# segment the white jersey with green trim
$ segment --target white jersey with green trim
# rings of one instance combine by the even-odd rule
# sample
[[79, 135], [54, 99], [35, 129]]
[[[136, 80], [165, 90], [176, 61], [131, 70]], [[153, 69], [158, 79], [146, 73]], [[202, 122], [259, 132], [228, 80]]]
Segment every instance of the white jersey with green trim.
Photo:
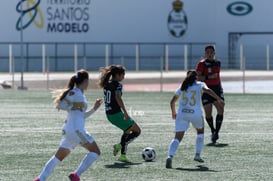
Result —
[[207, 87], [205, 83], [197, 81], [195, 81], [191, 87], [190, 85], [186, 91], [181, 91], [181, 89], [180, 87], [177, 89], [175, 94], [180, 97], [179, 103], [179, 107], [177, 113], [180, 114], [197, 114], [201, 115], [203, 114], [202, 103], [202, 96], [203, 90], [202, 92], [203, 87]]
[[[64, 129], [67, 130], [84, 130], [85, 122], [85, 113], [87, 109], [87, 101], [85, 96], [82, 91], [78, 88], [74, 88], [68, 92], [65, 98], [58, 104], [56, 108], [58, 109], [65, 110], [67, 111], [66, 124], [65, 122]], [[73, 106], [75, 108], [77, 108], [77, 110], [72, 110]]]

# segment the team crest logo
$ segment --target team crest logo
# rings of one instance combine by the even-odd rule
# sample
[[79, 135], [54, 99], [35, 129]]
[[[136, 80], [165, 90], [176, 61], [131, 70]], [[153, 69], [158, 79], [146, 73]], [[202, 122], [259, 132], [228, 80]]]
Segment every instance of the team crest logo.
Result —
[[168, 28], [171, 35], [177, 38], [182, 37], [186, 32], [188, 24], [188, 22], [186, 14], [183, 9], [183, 2], [179, 0], [175, 0], [172, 4], [173, 5], [173, 9], [169, 14], [167, 24], [168, 22]]

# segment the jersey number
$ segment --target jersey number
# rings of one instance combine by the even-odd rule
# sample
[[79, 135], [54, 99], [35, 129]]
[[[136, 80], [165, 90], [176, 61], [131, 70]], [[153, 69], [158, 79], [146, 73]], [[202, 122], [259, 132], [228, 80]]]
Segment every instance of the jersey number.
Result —
[[104, 95], [105, 103], [111, 104], [109, 103], [111, 103], [111, 91], [107, 90], [104, 90]]
[[186, 91], [183, 91], [182, 97], [183, 101], [183, 104], [184, 106], [188, 104], [191, 106], [195, 106], [197, 101], [196, 98], [196, 91], [190, 91], [190, 96], [188, 96], [186, 95]]

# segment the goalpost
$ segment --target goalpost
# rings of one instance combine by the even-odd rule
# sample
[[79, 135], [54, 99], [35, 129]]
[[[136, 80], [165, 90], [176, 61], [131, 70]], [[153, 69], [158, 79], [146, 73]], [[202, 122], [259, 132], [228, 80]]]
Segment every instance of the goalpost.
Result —
[[[228, 37], [228, 62], [229, 68], [236, 68], [236, 58], [238, 57], [236, 49], [237, 51], [239, 47], [238, 43], [240, 38], [245, 35], [273, 35], [273, 32], [229, 32]], [[270, 70], [270, 47], [267, 43], [265, 49], [267, 50], [265, 51], [266, 57], [266, 70]]]

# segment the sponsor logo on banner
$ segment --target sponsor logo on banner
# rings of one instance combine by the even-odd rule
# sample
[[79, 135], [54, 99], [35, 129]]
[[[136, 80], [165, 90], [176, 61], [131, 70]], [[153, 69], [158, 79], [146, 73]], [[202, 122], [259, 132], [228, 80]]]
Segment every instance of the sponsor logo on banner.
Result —
[[32, 25], [39, 29], [44, 30], [49, 33], [87, 33], [90, 28], [89, 19], [90, 21], [90, 8], [91, 0], [43, 0], [43, 5], [41, 0], [20, 0], [16, 6], [16, 10], [18, 14], [18, 19], [16, 23], [16, 30], [20, 31], [21, 30], [27, 29]]
[[230, 15], [239, 16], [243, 16], [248, 14], [252, 12], [253, 8], [254, 7], [250, 4], [246, 2], [238, 1], [239, 2], [234, 2], [228, 5], [227, 8], [228, 13], [232, 14]]
[[[42, 0], [36, 0], [38, 1], [32, 0], [20, 0], [16, 6], [16, 10], [20, 15], [20, 16], [17, 21], [16, 25], [16, 29], [19, 31], [27, 28], [33, 23], [36, 27], [42, 29], [44, 26], [44, 19], [43, 14], [39, 6], [41, 1]], [[27, 18], [27, 22], [22, 20], [26, 20]], [[38, 18], [39, 20], [39, 21], [37, 20]]]

